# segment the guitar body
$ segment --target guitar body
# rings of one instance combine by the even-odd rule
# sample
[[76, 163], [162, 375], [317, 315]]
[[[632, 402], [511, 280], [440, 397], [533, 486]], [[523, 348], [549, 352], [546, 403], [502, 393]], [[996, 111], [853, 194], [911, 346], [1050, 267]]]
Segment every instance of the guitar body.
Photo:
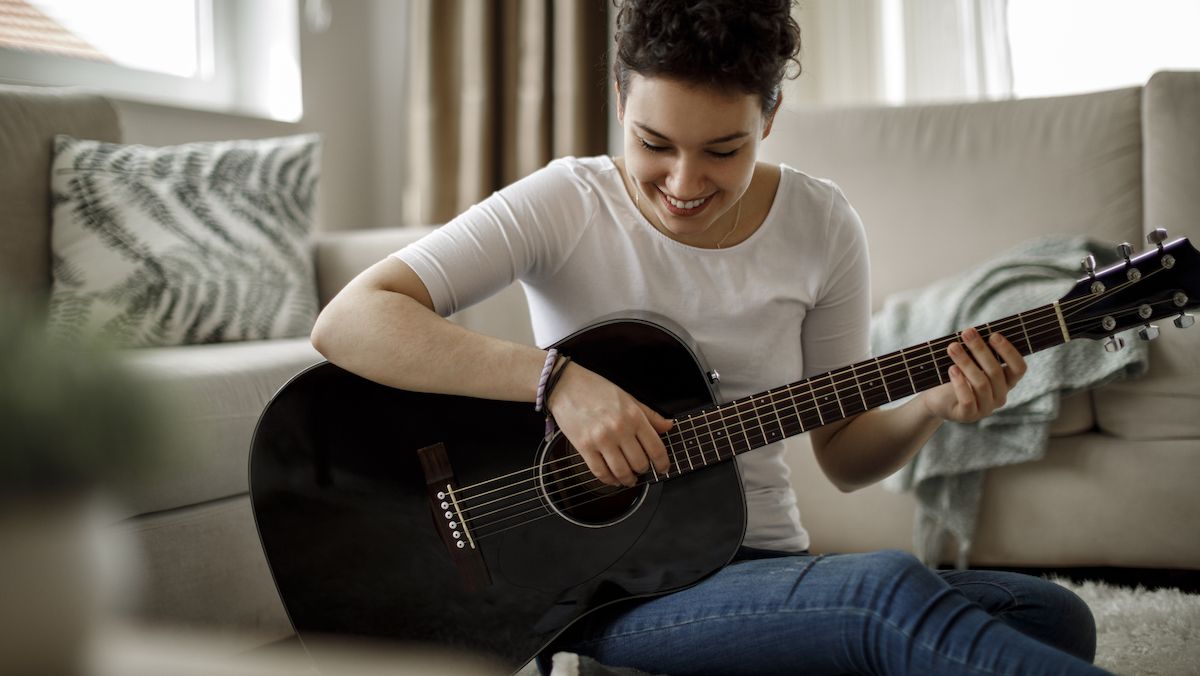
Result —
[[[276, 394], [263, 413], [251, 448], [250, 483], [252, 506], [267, 559], [292, 624], [301, 638], [318, 634], [354, 635], [437, 645], [489, 655], [518, 668], [570, 624], [595, 608], [626, 599], [662, 594], [694, 584], [727, 563], [741, 542], [745, 526], [745, 504], [736, 463], [726, 462], [669, 481], [648, 483], [619, 493], [609, 507], [603, 500], [586, 508], [581, 523], [548, 506], [551, 495], [529, 480], [528, 509], [493, 527], [475, 529], [472, 539], [490, 582], [472, 591], [450, 555], [454, 549], [439, 532], [419, 449], [441, 444], [460, 491], [527, 478], [543, 452], [544, 419], [528, 404], [409, 392], [376, 384], [325, 362], [300, 373]], [[695, 350], [676, 334], [641, 319], [602, 322], [562, 341], [557, 348], [668, 417], [714, 403], [715, 394]]]

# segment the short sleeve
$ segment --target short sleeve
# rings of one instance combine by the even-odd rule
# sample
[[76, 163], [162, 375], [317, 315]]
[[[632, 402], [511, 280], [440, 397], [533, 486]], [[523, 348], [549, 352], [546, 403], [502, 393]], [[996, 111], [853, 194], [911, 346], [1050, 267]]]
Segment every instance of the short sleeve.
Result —
[[832, 195], [827, 223], [825, 257], [828, 264], [816, 303], [806, 314], [801, 333], [805, 377], [812, 377], [870, 357], [870, 287], [869, 258], [865, 231], [859, 216], [836, 186], [831, 185]]
[[409, 265], [427, 287], [438, 314], [447, 316], [485, 299], [521, 279], [535, 279], [551, 273], [564, 261], [597, 210], [595, 192], [584, 169], [575, 162], [556, 160], [538, 171], [493, 194], [430, 234], [390, 255]]

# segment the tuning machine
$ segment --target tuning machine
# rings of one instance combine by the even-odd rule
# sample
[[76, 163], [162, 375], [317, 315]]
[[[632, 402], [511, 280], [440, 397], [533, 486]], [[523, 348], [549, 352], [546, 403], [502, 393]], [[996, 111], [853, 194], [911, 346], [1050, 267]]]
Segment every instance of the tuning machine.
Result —
[[[1161, 254], [1164, 250], [1163, 243], [1167, 240], [1168, 236], [1166, 229], [1159, 227], [1147, 234], [1147, 242], [1156, 246]], [[1174, 257], [1169, 254], [1163, 254], [1160, 259], [1161, 266], [1166, 269], [1172, 269], [1176, 261]]]
[[1156, 325], [1146, 324], [1146, 325], [1138, 329], [1137, 334], [1139, 338], [1145, 341], [1153, 340], [1159, 337], [1160, 331]]
[[1096, 294], [1102, 294], [1105, 290], [1105, 285], [1097, 279], [1095, 275], [1096, 261], [1094, 256], [1089, 254], [1081, 260], [1081, 267], [1092, 281], [1090, 288], [1091, 293]]
[[1173, 323], [1178, 328], [1189, 328], [1195, 324], [1194, 316], [1186, 313], [1182, 313], [1173, 319]]
[[1148, 243], [1156, 246], [1161, 251], [1163, 248], [1163, 243], [1167, 240], [1168, 236], [1167, 229], [1159, 227], [1148, 233], [1146, 238]]
[[1125, 347], [1125, 343], [1124, 339], [1118, 336], [1110, 336], [1104, 344], [1104, 349], [1110, 353], [1118, 351]]
[[1118, 254], [1125, 260], [1127, 271], [1126, 276], [1129, 281], [1136, 281], [1140, 279], [1141, 273], [1139, 269], [1133, 266], [1131, 258], [1133, 253], [1133, 248], [1131, 244], [1127, 242], [1123, 242], [1117, 248]]

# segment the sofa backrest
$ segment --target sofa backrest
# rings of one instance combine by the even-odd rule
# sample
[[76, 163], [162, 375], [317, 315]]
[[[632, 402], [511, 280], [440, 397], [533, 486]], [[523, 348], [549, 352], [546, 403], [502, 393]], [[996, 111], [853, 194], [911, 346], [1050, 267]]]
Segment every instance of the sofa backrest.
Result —
[[121, 132], [116, 111], [110, 101], [97, 95], [69, 89], [28, 87], [0, 85], [0, 296], [7, 298], [13, 295], [35, 306], [45, 304], [50, 288], [50, 169], [53, 136], [60, 133], [88, 139], [121, 141]]
[[783, 162], [809, 174], [837, 181], [864, 221], [871, 249], [873, 302], [877, 306], [892, 292], [916, 287], [964, 271], [1023, 240], [1049, 233], [1088, 234], [1103, 241], [1138, 243], [1143, 225], [1141, 87], [1080, 95], [1037, 99], [918, 106], [780, 111], [762, 152], [766, 161]]

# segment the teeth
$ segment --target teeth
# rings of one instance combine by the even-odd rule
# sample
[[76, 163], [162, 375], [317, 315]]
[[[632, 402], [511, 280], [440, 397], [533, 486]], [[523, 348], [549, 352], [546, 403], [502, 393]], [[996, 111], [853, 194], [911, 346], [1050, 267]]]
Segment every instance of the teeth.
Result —
[[695, 208], [704, 203], [707, 198], [687, 201], [680, 201], [672, 197], [664, 195], [668, 201], [670, 203], [677, 208], [686, 209], [690, 209]]

